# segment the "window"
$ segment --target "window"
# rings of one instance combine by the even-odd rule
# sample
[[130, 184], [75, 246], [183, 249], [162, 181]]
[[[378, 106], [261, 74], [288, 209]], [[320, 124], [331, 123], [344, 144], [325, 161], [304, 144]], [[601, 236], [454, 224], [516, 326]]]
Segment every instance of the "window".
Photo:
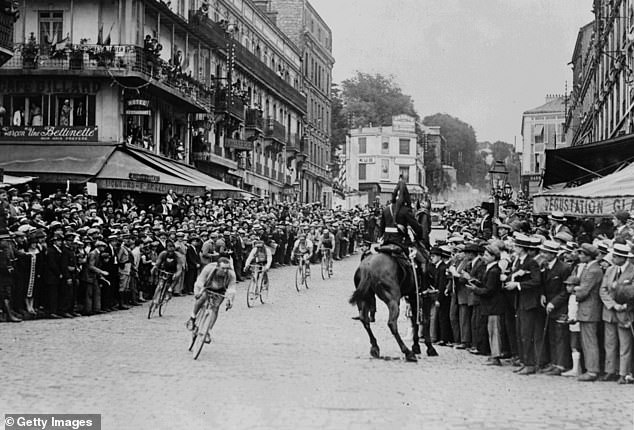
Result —
[[542, 125], [535, 125], [534, 128], [534, 135], [535, 143], [544, 143], [544, 126]]
[[359, 154], [366, 154], [367, 152], [367, 145], [366, 138], [364, 137], [360, 137], [359, 139], [358, 137], [359, 149]]
[[10, 121], [11, 125], [18, 126], [95, 126], [95, 111], [96, 99], [94, 95], [34, 95], [30, 96], [18, 95], [8, 95], [4, 100], [11, 114]]
[[39, 11], [39, 43], [45, 43], [51, 44], [60, 42], [63, 38], [63, 11]]
[[381, 152], [383, 154], [389, 154], [389, 138], [388, 140], [384, 140], [382, 141]]
[[367, 165], [365, 164], [359, 164], [359, 180], [365, 180], [366, 178], [366, 169]]
[[51, 102], [55, 104], [51, 107], [54, 109], [54, 121], [50, 121], [58, 126], [91, 126], [95, 125], [95, 109], [96, 99], [94, 95], [82, 96], [70, 96], [58, 95], [51, 98]]
[[402, 178], [405, 183], [409, 183], [409, 170], [410, 170], [409, 166], [402, 166], [400, 167], [399, 168], [399, 178]]
[[389, 159], [381, 159], [381, 179], [389, 179]]
[[409, 155], [410, 153], [410, 140], [408, 139], [400, 139], [399, 142], [399, 154], [402, 155]]

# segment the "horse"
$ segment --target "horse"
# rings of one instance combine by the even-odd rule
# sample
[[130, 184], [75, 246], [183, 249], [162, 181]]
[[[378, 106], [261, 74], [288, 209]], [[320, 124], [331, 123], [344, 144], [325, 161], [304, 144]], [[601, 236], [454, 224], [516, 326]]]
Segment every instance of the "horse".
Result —
[[[350, 304], [356, 304], [359, 310], [359, 318], [369, 336], [371, 346], [370, 353], [373, 358], [380, 358], [380, 350], [375, 337], [371, 329], [369, 316], [370, 310], [375, 304], [376, 295], [387, 305], [389, 311], [388, 326], [407, 361], [412, 362], [418, 361], [416, 355], [421, 353], [418, 330], [419, 300], [417, 300], [415, 288], [401, 288], [407, 281], [408, 274], [401, 268], [395, 258], [385, 253], [380, 252], [376, 254], [371, 254], [362, 260], [354, 275], [355, 290], [350, 299]], [[413, 344], [411, 350], [407, 348], [398, 331], [397, 324], [400, 300], [403, 296], [408, 297], [410, 306], [412, 311], [410, 319], [413, 333]], [[428, 356], [437, 356], [429, 335], [429, 317], [431, 309], [431, 301], [428, 297], [420, 300], [423, 310], [423, 325]], [[427, 271], [425, 263], [422, 268], [425, 275]]]

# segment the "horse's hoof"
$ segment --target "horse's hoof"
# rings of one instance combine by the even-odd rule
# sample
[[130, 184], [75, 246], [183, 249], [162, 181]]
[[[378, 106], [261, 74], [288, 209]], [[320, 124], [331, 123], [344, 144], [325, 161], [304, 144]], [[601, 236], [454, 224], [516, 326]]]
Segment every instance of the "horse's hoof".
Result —
[[427, 349], [427, 355], [431, 357], [432, 356], [438, 356], [438, 354], [436, 350], [432, 347], [431, 347]]
[[406, 353], [405, 356], [407, 362], [417, 362], [417, 358], [413, 351], [410, 351]]
[[415, 354], [421, 354], [420, 344], [414, 344], [412, 347], [412, 352]]
[[380, 358], [380, 351], [378, 346], [374, 346], [372, 347], [371, 348], [370, 353], [373, 358]]

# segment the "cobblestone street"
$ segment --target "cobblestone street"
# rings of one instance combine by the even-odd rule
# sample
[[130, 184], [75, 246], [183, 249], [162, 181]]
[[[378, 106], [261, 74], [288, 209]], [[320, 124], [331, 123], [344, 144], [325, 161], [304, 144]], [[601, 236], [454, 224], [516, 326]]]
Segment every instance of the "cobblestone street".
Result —
[[[46, 320], [16, 324], [3, 324], [0, 328], [0, 366], [3, 376], [0, 404], [0, 413], [102, 413], [103, 429], [215, 429], [219, 428], [302, 429], [306, 428], [359, 429], [413, 428], [526, 429], [609, 429], [632, 428], [633, 387], [601, 382], [583, 384], [560, 377], [514, 375], [510, 367], [494, 368], [482, 365], [483, 358], [447, 348], [438, 348], [440, 357], [422, 357], [417, 364], [405, 363], [386, 325], [386, 307], [380, 303], [374, 328], [383, 355], [395, 360], [370, 359], [368, 339], [360, 324], [350, 319], [357, 311], [346, 303], [353, 288], [351, 278], [360, 256], [355, 255], [335, 264], [334, 278], [323, 282], [315, 265], [309, 291], [295, 292], [293, 266], [272, 271], [271, 303], [247, 309], [245, 295], [246, 283], [239, 284], [235, 308], [227, 312], [222, 311], [212, 333], [213, 343], [206, 346], [196, 362], [187, 350], [189, 335], [184, 326], [193, 298], [174, 298], [163, 317], [147, 321], [146, 306], [94, 317], [65, 320]], [[406, 326], [402, 319], [401, 328], [404, 334]]]

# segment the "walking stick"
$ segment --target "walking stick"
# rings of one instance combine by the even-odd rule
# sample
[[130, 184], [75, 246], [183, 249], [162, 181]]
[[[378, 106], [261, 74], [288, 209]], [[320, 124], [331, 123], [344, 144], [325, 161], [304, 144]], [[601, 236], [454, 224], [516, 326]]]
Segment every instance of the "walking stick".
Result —
[[539, 364], [543, 350], [545, 346], [547, 332], [548, 326], [548, 312], [546, 312], [546, 313], [543, 332], [542, 339], [538, 353], [538, 354], [535, 361], [537, 369], [541, 365]]

